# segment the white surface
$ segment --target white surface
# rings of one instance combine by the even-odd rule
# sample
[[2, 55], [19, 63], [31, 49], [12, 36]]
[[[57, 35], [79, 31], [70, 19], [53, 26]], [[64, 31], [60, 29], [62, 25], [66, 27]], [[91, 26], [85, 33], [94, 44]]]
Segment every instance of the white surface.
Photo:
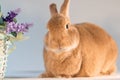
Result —
[[115, 76], [113, 77], [96, 77], [86, 78], [80, 77], [82, 78], [9, 78], [4, 80], [120, 80], [120, 76]]
[[106, 76], [92, 77], [86, 77], [72, 78], [7, 78], [4, 80], [120, 80], [120, 74], [115, 74], [110, 76]]

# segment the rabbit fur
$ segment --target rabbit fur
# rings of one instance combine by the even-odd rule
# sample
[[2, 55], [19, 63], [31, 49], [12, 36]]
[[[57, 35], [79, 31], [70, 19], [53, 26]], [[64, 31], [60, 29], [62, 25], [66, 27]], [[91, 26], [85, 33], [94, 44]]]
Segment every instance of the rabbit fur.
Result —
[[41, 73], [40, 77], [89, 77], [105, 75], [109, 75], [116, 71], [116, 61], [118, 53], [118, 51], [117, 46], [115, 42], [109, 34], [97, 25], [91, 23], [85, 22], [87, 23], [71, 24], [69, 17], [69, 12], [68, 14], [69, 6], [69, 0], [64, 0], [64, 2], [61, 7], [60, 12], [61, 13], [58, 13], [55, 2], [50, 5], [50, 9], [51, 17], [47, 25], [48, 31], [46, 35], [45, 34], [44, 45], [45, 43], [44, 48], [43, 54], [44, 56], [44, 62], [46, 71], [42, 74]]

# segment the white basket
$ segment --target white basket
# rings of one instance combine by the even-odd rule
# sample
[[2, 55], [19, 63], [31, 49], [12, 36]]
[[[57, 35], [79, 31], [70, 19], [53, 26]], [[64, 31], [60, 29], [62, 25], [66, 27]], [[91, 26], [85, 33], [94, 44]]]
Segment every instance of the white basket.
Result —
[[7, 56], [8, 46], [7, 41], [5, 40], [0, 39], [0, 79], [3, 79], [5, 77], [5, 73], [7, 65], [7, 60], [8, 54]]
[[7, 55], [3, 55], [5, 56], [0, 56], [0, 79], [5, 77], [5, 73], [7, 65]]

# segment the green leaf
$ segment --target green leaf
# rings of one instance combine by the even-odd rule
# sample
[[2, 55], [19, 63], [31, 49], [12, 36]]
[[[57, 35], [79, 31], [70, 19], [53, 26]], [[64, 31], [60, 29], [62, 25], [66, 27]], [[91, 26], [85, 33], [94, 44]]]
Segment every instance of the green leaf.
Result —
[[15, 17], [13, 20], [16, 24], [17, 22], [16, 18]]
[[4, 23], [3, 19], [1, 17], [0, 20], [0, 25]]
[[2, 15], [2, 14], [0, 11], [0, 19]]
[[0, 29], [5, 29], [5, 26], [1, 25], [0, 24]]
[[15, 37], [17, 37], [17, 33], [15, 32], [11, 32], [11, 34]]
[[22, 34], [24, 33], [19, 32], [19, 34], [18, 32], [16, 37], [11, 34], [12, 35], [8, 35], [10, 39], [11, 42], [20, 41], [26, 40], [30, 38], [28, 37], [26, 37]]
[[0, 33], [0, 39], [5, 39], [6, 36], [4, 35], [6, 34]]
[[19, 40], [23, 40], [24, 38], [22, 31], [21, 33], [20, 31], [17, 35], [16, 39]]
[[24, 38], [23, 33], [19, 32], [19, 34], [18, 32], [16, 37], [11, 34], [6, 35], [8, 36], [10, 41], [13, 42], [18, 41], [27, 40], [28, 38], [29, 37], [25, 37]]

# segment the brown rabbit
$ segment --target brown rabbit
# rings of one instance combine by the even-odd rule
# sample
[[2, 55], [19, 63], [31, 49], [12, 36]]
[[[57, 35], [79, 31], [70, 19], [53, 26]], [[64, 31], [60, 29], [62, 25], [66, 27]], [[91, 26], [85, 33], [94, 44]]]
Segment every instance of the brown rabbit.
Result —
[[44, 44], [45, 42], [44, 51], [44, 60], [46, 72], [40, 75], [42, 77], [85, 77], [89, 77], [103, 75], [108, 75], [113, 73], [116, 69], [116, 61], [118, 53], [117, 47], [115, 41], [102, 29], [98, 26], [94, 24], [88, 23], [71, 24], [69, 19], [68, 12], [69, 4], [69, 0], [64, 0], [64, 2], [61, 7], [60, 12], [60, 13], [57, 12], [56, 5], [54, 3], [50, 5], [51, 18], [48, 22], [47, 26], [48, 30], [47, 35], [46, 33]]

